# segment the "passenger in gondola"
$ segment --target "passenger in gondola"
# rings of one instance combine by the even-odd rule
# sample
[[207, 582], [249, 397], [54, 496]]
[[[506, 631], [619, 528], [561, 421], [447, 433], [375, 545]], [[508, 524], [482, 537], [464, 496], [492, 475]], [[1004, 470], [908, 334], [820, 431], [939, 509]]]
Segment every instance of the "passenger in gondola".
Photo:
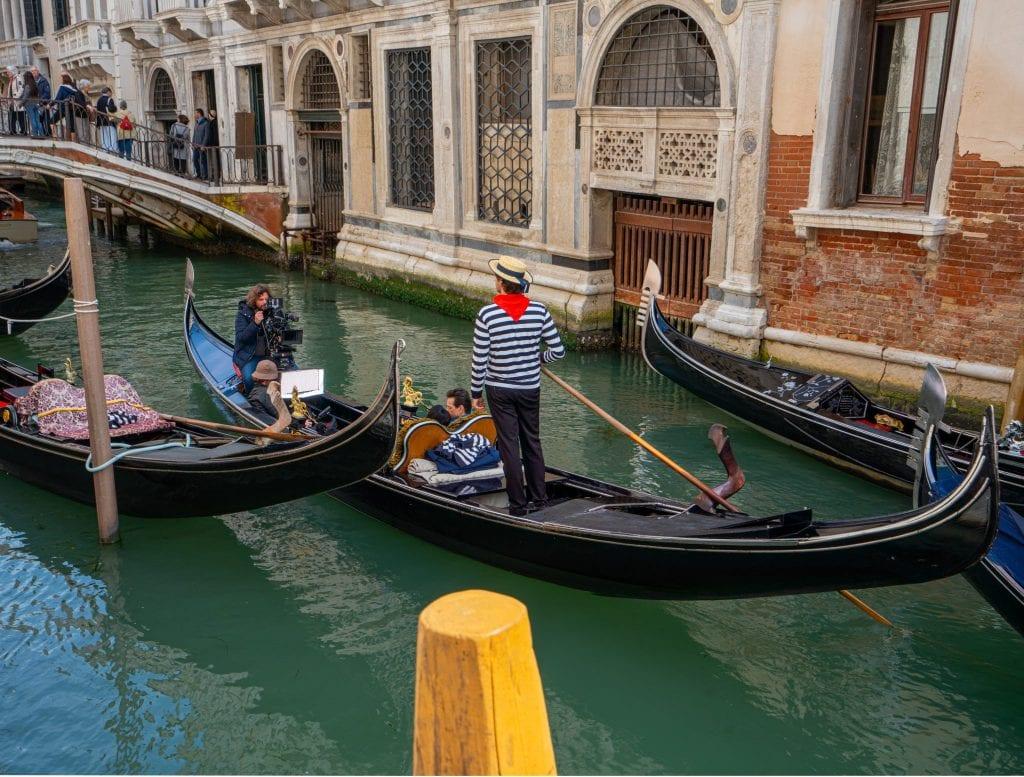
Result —
[[269, 358], [269, 341], [264, 324], [266, 308], [271, 297], [270, 288], [264, 284], [257, 284], [250, 289], [245, 298], [239, 302], [235, 323], [235, 336], [233, 362], [237, 372], [243, 381], [244, 389], [247, 395], [253, 388], [253, 373], [261, 360]]
[[436, 421], [442, 425], [447, 427], [452, 422], [453, 418], [447, 409], [443, 406], [439, 404], [431, 407], [426, 416], [428, 419]]
[[458, 420], [470, 413], [472, 409], [472, 404], [470, 393], [464, 388], [458, 387], [447, 392], [446, 399], [446, 408], [450, 416], [450, 422]]
[[[492, 303], [481, 308], [475, 320], [471, 390], [474, 410], [484, 411], [483, 393], [486, 386], [487, 399], [497, 430], [497, 445], [504, 467], [510, 514], [519, 516], [527, 514], [530, 501], [536, 509], [546, 505], [545, 467], [539, 434], [540, 416], [540, 370], [542, 365], [564, 357], [564, 347], [549, 311], [543, 304], [526, 296], [533, 278], [522, 261], [507, 256], [488, 263], [495, 275], [496, 294]], [[524, 467], [526, 480], [525, 489], [523, 479]]]
[[278, 410], [275, 402], [270, 392], [271, 383], [279, 380], [280, 374], [277, 366], [271, 359], [262, 359], [257, 364], [252, 374], [253, 388], [248, 394], [248, 401], [255, 410], [264, 412], [274, 418], [278, 417]]

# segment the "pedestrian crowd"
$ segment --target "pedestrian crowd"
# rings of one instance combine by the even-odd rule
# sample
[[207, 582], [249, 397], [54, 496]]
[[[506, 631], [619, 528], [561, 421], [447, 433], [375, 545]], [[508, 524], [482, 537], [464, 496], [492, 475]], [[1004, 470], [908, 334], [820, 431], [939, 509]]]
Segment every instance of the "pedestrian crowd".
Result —
[[[110, 87], [104, 85], [94, 103], [90, 95], [91, 82], [84, 78], [77, 81], [66, 71], [61, 73], [60, 82], [55, 91], [39, 67], [19, 68], [8, 66], [0, 74], [0, 92], [4, 110], [0, 112], [0, 126], [6, 118], [3, 134], [72, 140], [99, 148], [128, 160], [136, 159], [139, 136], [136, 120], [124, 99], [116, 100]], [[188, 117], [183, 114], [169, 127], [166, 134], [150, 132], [146, 139], [148, 150], [147, 160], [152, 163], [152, 156], [169, 161], [167, 167], [177, 175], [194, 177], [203, 180], [220, 180], [219, 133], [215, 110], [195, 109], [195, 128], [190, 130]]]

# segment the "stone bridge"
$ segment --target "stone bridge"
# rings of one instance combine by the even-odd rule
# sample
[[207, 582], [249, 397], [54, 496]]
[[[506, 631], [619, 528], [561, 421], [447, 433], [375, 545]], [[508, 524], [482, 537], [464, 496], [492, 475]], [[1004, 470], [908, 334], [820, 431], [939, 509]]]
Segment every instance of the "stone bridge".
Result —
[[16, 174], [29, 171], [54, 178], [80, 177], [88, 189], [156, 228], [181, 238], [193, 240], [212, 240], [234, 233], [278, 250], [286, 211], [287, 186], [272, 183], [214, 184], [180, 176], [136, 161], [124, 159], [113, 153], [74, 141], [0, 134], [0, 171]]

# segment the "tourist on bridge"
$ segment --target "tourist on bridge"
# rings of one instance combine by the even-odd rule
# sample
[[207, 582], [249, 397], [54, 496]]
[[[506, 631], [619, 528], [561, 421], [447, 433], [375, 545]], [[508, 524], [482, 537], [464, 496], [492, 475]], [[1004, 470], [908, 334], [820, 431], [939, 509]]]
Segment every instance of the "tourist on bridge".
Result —
[[23, 77], [23, 88], [21, 92], [19, 101], [28, 118], [31, 137], [41, 137], [43, 133], [42, 126], [39, 116], [39, 90], [32, 72], [26, 72]]
[[188, 154], [191, 143], [191, 132], [188, 126], [188, 117], [183, 114], [179, 114], [176, 121], [169, 129], [171, 158], [174, 172], [179, 175], [187, 175], [188, 169]]
[[209, 128], [210, 124], [204, 113], [203, 109], [197, 108], [194, 113], [195, 125], [193, 132], [193, 150], [192, 154], [194, 174], [199, 179], [204, 180], [208, 179], [209, 169], [207, 156], [209, 141]]
[[75, 105], [84, 105], [84, 98], [78, 91], [69, 73], [63, 72], [61, 76], [61, 84], [54, 98], [54, 105], [51, 111], [51, 120], [54, 136], [63, 139], [73, 139]]
[[118, 152], [121, 157], [127, 160], [132, 160], [133, 142], [136, 136], [136, 132], [133, 114], [128, 110], [128, 106], [126, 101], [122, 99], [119, 103], [119, 108], [117, 116], [117, 138]]
[[233, 357], [233, 363], [243, 382], [246, 395], [253, 390], [253, 374], [261, 360], [270, 358], [269, 341], [264, 324], [265, 312], [271, 296], [270, 287], [264, 284], [257, 284], [250, 289], [245, 298], [239, 302], [235, 323], [235, 337]]
[[116, 103], [112, 96], [112, 89], [108, 86], [104, 86], [101, 90], [101, 94], [95, 106], [96, 112], [95, 125], [99, 134], [101, 147], [105, 150], [114, 153], [118, 153], [117, 130], [113, 116], [117, 113]]
[[4, 94], [7, 103], [9, 122], [9, 133], [14, 134], [26, 135], [26, 129], [24, 104], [19, 105], [24, 87], [24, 77], [12, 66], [8, 66], [6, 70], [7, 78], [7, 84]]
[[[540, 388], [541, 363], [549, 363], [564, 356], [564, 348], [550, 313], [543, 304], [525, 296], [533, 279], [522, 261], [508, 256], [488, 263], [495, 275], [495, 287], [498, 293], [489, 304], [480, 309], [475, 321], [471, 389], [474, 410], [485, 410], [482, 396], [486, 386], [488, 403], [497, 428], [497, 444], [505, 472], [510, 514], [518, 516], [526, 515], [528, 504], [527, 495], [536, 509], [546, 504], [545, 468], [539, 432]], [[541, 353], [542, 340], [548, 348]], [[526, 489], [523, 482], [525, 465]]]
[[219, 129], [216, 110], [211, 108], [208, 113], [209, 124], [208, 131], [208, 140], [207, 144], [208, 150], [207, 156], [209, 164], [210, 179], [218, 184], [220, 179], [219, 136]]
[[92, 145], [91, 118], [95, 111], [94, 107], [88, 97], [88, 91], [92, 81], [83, 78], [78, 81], [78, 93], [75, 97], [74, 123], [77, 142]]
[[38, 66], [32, 66], [31, 71], [38, 89], [40, 122], [43, 130], [42, 136], [50, 136], [50, 102], [52, 98], [52, 92], [50, 82], [40, 70]]

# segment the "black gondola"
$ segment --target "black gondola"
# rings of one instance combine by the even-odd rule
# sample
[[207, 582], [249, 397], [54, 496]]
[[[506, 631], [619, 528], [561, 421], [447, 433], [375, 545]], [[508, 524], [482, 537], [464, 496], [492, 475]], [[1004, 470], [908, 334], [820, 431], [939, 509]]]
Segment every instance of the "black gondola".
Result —
[[[653, 261], [648, 267], [638, 320], [642, 328], [641, 347], [644, 359], [650, 367], [687, 390], [775, 438], [837, 466], [906, 491], [915, 482], [915, 470], [907, 463], [918, 421], [917, 417], [873, 402], [845, 378], [778, 367], [727, 353], [700, 343], [675, 329], [662, 314], [657, 301], [662, 277]], [[1002, 499], [1019, 511], [1024, 509], [1024, 455], [1001, 451], [998, 466]], [[945, 426], [938, 433], [940, 443], [961, 472], [968, 465], [979, 438], [977, 433]]]
[[[398, 413], [397, 365], [400, 347], [395, 345], [388, 378], [370, 407], [352, 415], [349, 423], [328, 436], [273, 442], [264, 447], [246, 438], [181, 423], [152, 434], [134, 436], [126, 441], [131, 447], [113, 450], [120, 458], [114, 465], [119, 511], [142, 517], [178, 517], [218, 515], [271, 505], [315, 494], [362, 479], [385, 464], [395, 445]], [[26, 424], [19, 424], [12, 404], [40, 379], [39, 375], [0, 358], [0, 406], [0, 465], [1, 470], [59, 495], [85, 503], [94, 503], [93, 479], [86, 466], [90, 451], [88, 444], [41, 434]]]
[[0, 290], [0, 336], [18, 334], [32, 326], [32, 320], [43, 318], [60, 306], [67, 297], [70, 289], [70, 254], [66, 252], [61, 262], [56, 266], [51, 268], [44, 277], [36, 279], [27, 279], [9, 288]]
[[[964, 575], [979, 592], [1009, 624], [1024, 637], [1024, 518], [1004, 502], [999, 507], [999, 523], [996, 537], [988, 553], [976, 564], [965, 571]], [[963, 479], [940, 446], [930, 446], [930, 456], [925, 458], [915, 494], [916, 504], [924, 504], [947, 495], [961, 483]], [[940, 402], [934, 402], [940, 413], [945, 403], [944, 391]], [[934, 433], [934, 425], [930, 425], [928, 433]], [[935, 423], [941, 420], [941, 416], [936, 416]], [[937, 383], [941, 387], [941, 377]]]
[[[438, 488], [417, 484], [405, 471], [409, 461], [448, 435], [435, 421], [423, 420], [406, 427], [401, 448], [388, 469], [330, 495], [404, 531], [469, 556], [536, 577], [609, 594], [683, 599], [763, 596], [921, 582], [952, 575], [973, 564], [985, 552], [995, 532], [995, 452], [991, 425], [987, 426], [966, 479], [953, 494], [928, 506], [890, 516], [829, 522], [814, 521], [808, 509], [762, 518], [736, 513], [716, 512], [548, 467], [548, 507], [521, 518], [509, 515], [506, 491], [500, 488], [459, 498]], [[237, 391], [231, 363], [232, 346], [203, 323], [188, 294], [183, 318], [187, 353], [208, 386], [233, 414], [255, 425], [270, 420], [253, 409]], [[455, 429], [493, 435], [493, 422], [489, 416], [476, 416]], [[359, 411], [339, 398], [333, 398], [336, 416]]]

